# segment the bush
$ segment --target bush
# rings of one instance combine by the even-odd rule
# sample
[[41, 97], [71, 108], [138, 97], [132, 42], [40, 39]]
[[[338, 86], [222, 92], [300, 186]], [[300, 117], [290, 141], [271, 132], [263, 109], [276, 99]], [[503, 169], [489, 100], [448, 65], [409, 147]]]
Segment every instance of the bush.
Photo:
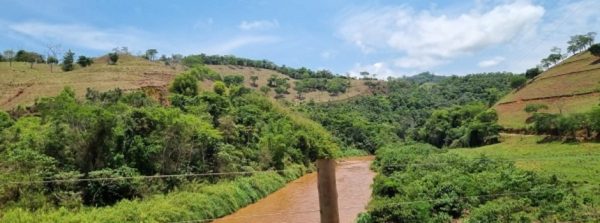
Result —
[[190, 73], [184, 73], [182, 74], [177, 76], [174, 80], [169, 90], [173, 93], [180, 94], [186, 96], [194, 96], [198, 95], [198, 80], [196, 76]]
[[513, 89], [516, 89], [521, 87], [524, 86], [528, 79], [522, 76], [516, 76], [511, 79], [511, 83], [510, 84]]
[[301, 176], [305, 171], [304, 166], [292, 166], [282, 173], [261, 173], [248, 177], [240, 177], [231, 181], [218, 183], [213, 185], [199, 184], [190, 184], [174, 192], [164, 195], [156, 195], [145, 200], [121, 201], [110, 207], [90, 209], [83, 209], [70, 211], [64, 208], [57, 209], [43, 210], [32, 212], [19, 208], [8, 210], [0, 217], [0, 222], [12, 222], [16, 223], [35, 222], [41, 223], [60, 222], [162, 222], [197, 221], [222, 217], [258, 200], [282, 187], [288, 182]]
[[223, 77], [223, 82], [229, 87], [235, 85], [242, 85], [244, 81], [244, 76], [240, 75], [228, 75]]
[[[559, 181], [554, 177], [539, 176], [532, 172], [519, 169], [512, 162], [494, 159], [483, 156], [473, 159], [443, 151], [426, 144], [393, 144], [380, 148], [377, 152], [373, 167], [378, 173], [373, 184], [373, 195], [367, 211], [359, 218], [363, 222], [449, 222], [453, 219], [467, 218], [469, 222], [528, 222], [533, 220], [542, 221], [550, 216], [557, 217], [579, 210], [586, 210], [581, 205], [582, 198], [573, 193], [573, 186]], [[569, 208], [563, 206], [566, 199], [571, 200]]]
[[596, 44], [592, 45], [589, 49], [589, 50], [593, 56], [600, 57], [600, 44]]
[[525, 74], [525, 77], [529, 79], [531, 79], [539, 75], [542, 71], [537, 67], [529, 69], [528, 69]]
[[73, 64], [74, 60], [74, 56], [75, 54], [71, 51], [70, 50], [66, 52], [64, 58], [63, 57], [62, 70], [65, 71], [72, 71], [74, 68]]
[[114, 53], [109, 53], [108, 56], [108, 64], [112, 65], [116, 65], [117, 61], [119, 60], [119, 56], [117, 52], [112, 52]]

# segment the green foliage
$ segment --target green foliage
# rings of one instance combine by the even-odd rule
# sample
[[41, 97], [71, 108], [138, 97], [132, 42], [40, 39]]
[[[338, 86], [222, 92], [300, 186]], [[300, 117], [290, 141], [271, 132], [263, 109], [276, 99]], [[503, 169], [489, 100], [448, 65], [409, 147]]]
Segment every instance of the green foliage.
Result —
[[252, 82], [252, 84], [250, 84], [254, 87], [257, 87], [256, 81], [260, 78], [259, 77], [254, 75], [255, 76], [251, 76], [250, 78]]
[[530, 113], [535, 113], [539, 111], [540, 110], [544, 109], [544, 110], [548, 109], [548, 106], [544, 104], [527, 104], [524, 110], [525, 112]]
[[94, 63], [93, 58], [88, 57], [84, 56], [79, 56], [78, 61], [77, 59], [77, 64], [78, 64], [82, 67], [86, 67]]
[[52, 56], [48, 56], [47, 60], [46, 60], [48, 64], [58, 64], [58, 62], [59, 62], [57, 58]]
[[229, 86], [238, 85], [243, 85], [244, 80], [244, 76], [240, 75], [228, 75], [223, 77], [223, 81], [229, 88]]
[[[428, 77], [425, 73], [423, 78], [412, 79], [411, 77], [405, 78], [391, 79], [387, 82], [386, 91], [382, 94], [374, 96], [366, 96], [342, 102], [323, 104], [308, 103], [298, 109], [304, 112], [330, 130], [339, 141], [347, 147], [361, 149], [372, 153], [378, 148], [386, 144], [402, 140], [419, 140], [425, 141], [436, 134], [423, 129], [433, 112], [441, 108], [457, 107], [479, 102], [486, 105], [478, 105], [480, 112], [488, 117], [497, 117], [490, 111], [486, 113], [486, 106], [491, 106], [503, 95], [511, 91], [510, 82], [516, 75], [508, 73], [471, 74], [463, 77]], [[479, 121], [474, 115], [467, 119], [458, 117], [454, 119], [462, 121], [449, 126], [437, 126], [431, 121], [430, 128], [435, 132], [444, 133], [437, 145], [456, 146], [475, 146], [496, 142], [499, 127], [494, 120]], [[300, 83], [308, 83], [309, 79]]]
[[64, 71], [72, 71], [74, 68], [73, 64], [74, 60], [74, 56], [75, 54], [70, 50], [66, 52], [63, 58], [62, 69]]
[[592, 138], [595, 134], [598, 139], [600, 136], [600, 111], [600, 107], [594, 107], [591, 111], [583, 113], [577, 113], [566, 115], [537, 112], [537, 107], [535, 110], [528, 105], [527, 109], [534, 113], [528, 118], [529, 128], [538, 134], [545, 134], [557, 137], [561, 137], [567, 141], [575, 140], [577, 131], [584, 130], [585, 138]]
[[337, 95], [337, 94], [345, 92], [348, 87], [350, 83], [348, 80], [341, 78], [335, 78], [328, 80], [326, 86], [327, 91], [332, 95]]
[[[365, 214], [360, 219], [364, 222], [448, 222], [454, 219], [466, 217], [468, 222], [513, 222], [546, 221], [550, 219], [574, 220], [585, 212], [575, 213], [571, 211], [584, 208], [581, 202], [584, 198], [572, 192], [572, 186], [559, 181], [554, 177], [541, 177], [532, 172], [517, 169], [511, 162], [493, 159], [483, 156], [471, 160], [455, 154], [450, 154], [426, 144], [408, 144], [404, 145], [392, 144], [378, 150], [373, 166], [379, 173], [373, 184], [373, 197]], [[567, 209], [564, 205], [564, 200], [576, 201]]]
[[527, 81], [527, 78], [522, 76], [516, 76], [511, 80], [510, 85], [513, 89], [516, 89], [521, 87], [525, 85]]
[[191, 183], [171, 193], [155, 195], [144, 200], [121, 201], [110, 207], [69, 210], [65, 208], [35, 211], [31, 212], [23, 208], [17, 208], [5, 211], [0, 218], [0, 222], [9, 222], [13, 223], [36, 222], [44, 223], [57, 222], [166, 222], [192, 221], [219, 218], [256, 201], [275, 191], [283, 186], [288, 182], [302, 175], [305, 171], [305, 167], [296, 165], [289, 168], [284, 173], [266, 173], [258, 174], [248, 177], [240, 177], [230, 181], [221, 182], [211, 185], [200, 183]]
[[[58, 182], [42, 184], [0, 184], [0, 207], [1, 211], [18, 208], [29, 210], [52, 210], [60, 205], [71, 211], [78, 209], [97, 210], [88, 206], [108, 206], [128, 200], [137, 199], [143, 200], [150, 199], [155, 194], [168, 193], [191, 184], [189, 179], [154, 179], [150, 182], [143, 181], [136, 176], [145, 176], [195, 173], [253, 171], [283, 169], [300, 164], [308, 167], [317, 157], [331, 158], [339, 155], [339, 149], [329, 133], [319, 125], [242, 86], [232, 86], [228, 90], [222, 82], [216, 82], [215, 86], [223, 86], [222, 94], [197, 91], [197, 73], [187, 72], [176, 77], [171, 87], [171, 107], [162, 106], [141, 91], [125, 92], [119, 89], [102, 92], [88, 89], [84, 99], [79, 101], [72, 89], [67, 88], [55, 97], [40, 99], [24, 113], [14, 119], [5, 113], [0, 113], [0, 181], [5, 182], [19, 181], [66, 180]], [[81, 183], [69, 182], [83, 178], [101, 179], [108, 178], [128, 178], [121, 180], [86, 180]], [[205, 183], [219, 182], [221, 178], [212, 178], [201, 181]], [[232, 206], [225, 214], [233, 211], [240, 206]]]
[[589, 50], [593, 56], [600, 57], [600, 44], [596, 44], [592, 45], [589, 49]]
[[183, 64], [189, 67], [206, 64], [215, 65], [231, 65], [253, 67], [274, 70], [295, 79], [314, 78], [333, 78], [340, 75], [335, 75], [327, 70], [314, 71], [303, 67], [301, 68], [292, 68], [284, 65], [280, 66], [268, 60], [255, 60], [228, 55], [223, 56], [217, 55], [209, 55], [202, 54], [198, 55], [190, 55], [183, 58]]
[[220, 81], [216, 81], [218, 82], [215, 82], [213, 88], [214, 92], [218, 94], [219, 95], [225, 95], [227, 92], [227, 88], [225, 83]]
[[261, 92], [266, 95], [267, 94], [270, 92], [271, 88], [270, 88], [266, 86], [261, 86], [260, 89]]
[[526, 78], [531, 79], [532, 79], [542, 73], [542, 71], [537, 67], [533, 67], [535, 68], [531, 68], [527, 70], [526, 69], [525, 76]]
[[222, 79], [220, 75], [214, 71], [205, 66], [198, 65], [193, 67], [189, 69], [186, 73], [190, 73], [192, 75], [196, 76], [197, 79], [202, 81], [207, 80], [217, 81]]
[[499, 132], [501, 127], [497, 123], [497, 113], [493, 110], [488, 110], [483, 104], [473, 104], [462, 106], [456, 106], [446, 109], [435, 110], [430, 117], [419, 131], [417, 139], [422, 140], [438, 147], [476, 147], [495, 143], [499, 142]]
[[198, 95], [198, 81], [197, 76], [192, 73], [187, 72], [189, 73], [184, 73], [177, 76], [174, 80], [169, 90], [173, 93], [180, 94], [186, 96], [193, 96]]
[[113, 52], [108, 54], [108, 64], [112, 65], [116, 65], [117, 62], [119, 58], [119, 54], [117, 52]]

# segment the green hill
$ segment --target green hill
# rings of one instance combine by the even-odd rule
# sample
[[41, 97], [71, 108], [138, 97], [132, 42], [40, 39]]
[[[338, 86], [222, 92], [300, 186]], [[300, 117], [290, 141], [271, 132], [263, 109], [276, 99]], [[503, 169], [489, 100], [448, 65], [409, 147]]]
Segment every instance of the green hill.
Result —
[[573, 56], [567, 59], [555, 66], [547, 70], [532, 80], [524, 87], [516, 90], [507, 95], [497, 103], [494, 107], [497, 111], [499, 116], [499, 122], [502, 126], [510, 128], [523, 128], [528, 115], [524, 110], [526, 104], [544, 104], [548, 106], [548, 111], [544, 112], [568, 114], [587, 111], [599, 103], [600, 95], [600, 58], [595, 57], [588, 52], [584, 52]]

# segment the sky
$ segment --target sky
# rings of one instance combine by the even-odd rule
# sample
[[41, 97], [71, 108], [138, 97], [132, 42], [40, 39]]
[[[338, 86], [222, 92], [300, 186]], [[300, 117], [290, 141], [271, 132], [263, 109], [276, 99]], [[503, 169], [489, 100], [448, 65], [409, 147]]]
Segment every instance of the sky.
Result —
[[565, 49], [570, 35], [600, 32], [600, 1], [596, 0], [467, 0], [463, 1], [441, 0], [437, 1], [417, 0], [396, 1], [332, 0], [259, 0], [153, 1], [131, 0], [74, 1], [0, 0], [0, 49], [25, 49], [47, 54], [49, 45], [64, 51], [71, 48], [77, 55], [100, 56], [117, 47], [126, 46], [133, 54], [140, 54], [149, 48], [157, 49], [160, 54], [217, 54], [269, 60], [281, 65], [314, 69], [327, 69], [336, 73], [356, 75], [361, 71], [376, 73], [378, 78], [408, 76], [427, 71], [442, 75], [464, 75], [472, 73], [504, 71], [519, 72], [534, 66], [556, 46]]

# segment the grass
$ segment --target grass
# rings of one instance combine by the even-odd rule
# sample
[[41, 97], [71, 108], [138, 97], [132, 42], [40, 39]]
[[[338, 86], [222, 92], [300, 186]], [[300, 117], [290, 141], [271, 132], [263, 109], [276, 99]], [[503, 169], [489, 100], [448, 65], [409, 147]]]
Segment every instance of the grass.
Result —
[[192, 183], [168, 194], [159, 194], [143, 200], [124, 200], [112, 206], [102, 207], [87, 207], [71, 210], [65, 208], [53, 209], [44, 209], [36, 211], [30, 211], [19, 208], [10, 209], [0, 214], [0, 222], [22, 223], [29, 222], [105, 222], [109, 223], [116, 222], [209, 222], [202, 220], [218, 218], [230, 214], [247, 205], [253, 203], [284, 186], [288, 182], [298, 178], [307, 170], [304, 166], [294, 165], [282, 174], [273, 172], [261, 173], [246, 177], [239, 177], [230, 181], [223, 181], [210, 185], [198, 183]]
[[19, 105], [27, 106], [31, 104], [38, 98], [57, 95], [66, 85], [72, 87], [75, 91], [78, 97], [84, 97], [87, 88], [91, 88], [102, 91], [118, 88], [127, 90], [132, 89], [137, 89], [146, 86], [164, 86], [168, 84], [175, 75], [183, 70], [183, 68], [166, 66], [159, 62], [153, 62], [132, 56], [122, 55], [121, 56], [117, 65], [107, 65], [105, 58], [98, 58], [93, 65], [83, 68], [76, 66], [76, 70], [69, 72], [62, 72], [59, 66], [54, 65], [53, 72], [50, 72], [50, 66], [45, 64], [35, 64], [32, 69], [27, 63], [12, 62], [14, 66], [10, 67], [8, 62], [4, 62], [0, 63], [0, 107], [5, 110], [13, 108]]
[[[290, 94], [283, 95], [285, 99], [292, 102], [298, 102], [302, 101], [297, 98], [297, 93], [293, 88], [295, 80], [276, 71], [267, 69], [248, 67], [229, 65], [206, 65], [210, 68], [223, 75], [240, 75], [244, 76], [245, 80], [244, 82], [245, 86], [256, 89], [267, 85], [267, 81], [273, 74], [281, 78], [290, 78], [290, 83], [292, 87], [288, 90]], [[318, 91], [306, 93], [304, 95], [304, 101], [327, 102], [344, 100], [361, 95], [370, 94], [368, 87], [365, 84], [363, 80], [351, 80], [350, 86], [345, 93], [335, 96], [331, 96], [327, 91]], [[256, 81], [257, 87], [252, 86], [250, 76], [257, 76], [260, 78]], [[201, 88], [210, 88], [213, 82], [207, 81], [201, 85]], [[273, 90], [267, 94], [271, 97], [276, 96]]]
[[469, 148], [451, 150], [450, 152], [464, 155], [469, 157], [476, 158], [483, 154], [490, 157], [503, 158], [511, 160], [515, 160], [516, 166], [520, 168], [537, 172], [544, 175], [555, 175], [560, 179], [568, 181], [577, 185], [579, 190], [584, 193], [591, 193], [596, 195], [596, 203], [600, 204], [600, 197], [597, 196], [600, 191], [600, 143], [587, 143], [567, 144], [558, 142], [544, 143], [537, 143], [544, 138], [540, 136], [512, 135], [503, 135], [501, 143], [473, 149]]
[[[103, 91], [119, 88], [126, 90], [138, 89], [149, 86], [159, 87], [164, 90], [176, 75], [185, 69], [180, 66], [173, 67], [166, 66], [160, 62], [154, 62], [128, 55], [121, 55], [117, 65], [108, 65], [105, 57], [98, 58], [91, 66], [83, 68], [76, 65], [75, 71], [63, 72], [58, 65], [54, 65], [52, 73], [48, 64], [35, 64], [32, 69], [28, 63], [13, 62], [11, 67], [8, 62], [0, 62], [0, 101], [0, 109], [7, 110], [21, 105], [25, 106], [33, 104], [37, 98], [47, 97], [56, 95], [66, 86], [72, 87], [80, 98], [84, 96], [87, 88]], [[250, 76], [260, 76], [257, 82], [258, 87], [266, 85], [268, 78], [272, 75], [283, 77], [288, 77], [272, 70], [248, 67], [220, 65], [209, 65], [210, 68], [223, 75], [242, 74], [245, 78], [245, 85], [252, 88]], [[342, 100], [369, 93], [368, 89], [361, 80], [353, 80], [350, 87], [346, 93], [331, 97], [327, 92], [312, 92], [305, 94], [306, 101], [324, 102]], [[298, 102], [296, 91], [289, 88], [290, 94], [284, 95], [287, 101]], [[212, 89], [212, 81], [200, 82], [200, 89]], [[271, 91], [269, 95], [274, 97], [275, 93]]]
[[[549, 112], [556, 113], [562, 110], [565, 113], [583, 112], [598, 104], [600, 99], [600, 81], [600, 58], [594, 56], [586, 52], [571, 57], [559, 64], [549, 69], [527, 84], [524, 88], [513, 92], [501, 99], [499, 103], [506, 102], [516, 102], [508, 104], [499, 104], [495, 106], [499, 116], [499, 123], [505, 127], [516, 128], [524, 128], [527, 115], [523, 110], [526, 104], [532, 103], [545, 104], [550, 107]], [[591, 94], [572, 96], [575, 94], [582, 94], [584, 93], [591, 93]], [[531, 101], [521, 101], [524, 99], [536, 99]], [[567, 97], [557, 98], [559, 96], [571, 96]], [[556, 97], [554, 98], [544, 98], [546, 97]]]

